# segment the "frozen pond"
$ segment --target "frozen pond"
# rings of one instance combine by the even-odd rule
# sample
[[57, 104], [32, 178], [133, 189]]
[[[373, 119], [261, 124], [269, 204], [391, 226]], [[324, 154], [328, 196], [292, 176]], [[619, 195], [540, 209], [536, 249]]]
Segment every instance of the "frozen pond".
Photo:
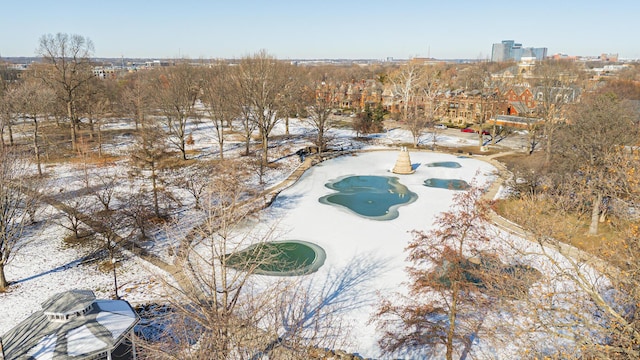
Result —
[[397, 177], [369, 176], [350, 176], [331, 182], [325, 185], [329, 189], [335, 190], [338, 192], [321, 197], [319, 201], [324, 204], [335, 205], [346, 208], [361, 216], [376, 220], [391, 220], [398, 217], [398, 207], [414, 202], [417, 198], [417, 194], [411, 191], [405, 186], [399, 182]]

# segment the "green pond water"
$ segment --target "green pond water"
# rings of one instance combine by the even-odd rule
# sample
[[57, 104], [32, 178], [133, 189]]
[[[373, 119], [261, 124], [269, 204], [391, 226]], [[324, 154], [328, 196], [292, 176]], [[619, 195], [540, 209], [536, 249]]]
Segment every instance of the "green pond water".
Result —
[[[478, 290], [486, 290], [487, 288], [503, 290], [503, 295], [513, 294], [519, 292], [527, 293], [528, 288], [540, 278], [541, 274], [537, 269], [527, 265], [507, 265], [493, 258], [481, 258], [479, 263], [466, 259], [459, 262], [452, 262], [445, 259], [440, 266], [435, 269], [435, 274], [434, 278], [441, 284], [450, 289], [453, 279], [475, 285]], [[496, 279], [501, 279], [501, 281], [496, 281]]]
[[418, 198], [417, 194], [411, 191], [404, 185], [400, 184], [397, 177], [377, 176], [350, 176], [325, 184], [327, 188], [338, 191], [332, 194], [321, 197], [319, 201], [324, 204], [333, 205], [348, 209], [358, 215], [375, 220], [391, 220], [399, 217], [398, 207], [414, 202]]
[[436, 167], [455, 168], [460, 168], [461, 166], [459, 163], [451, 161], [446, 161], [444, 162], [435, 162], [427, 164], [425, 165], [428, 167]]
[[308, 242], [296, 240], [291, 240], [287, 241], [259, 243], [251, 246], [241, 251], [227, 255], [227, 266], [240, 270], [251, 270], [255, 274], [279, 276], [293, 276], [310, 274], [316, 271], [323, 265], [326, 258], [326, 253], [321, 247], [315, 244]]
[[447, 179], [431, 178], [424, 181], [424, 185], [428, 187], [432, 187], [453, 190], [464, 190], [470, 187], [466, 181], [458, 179]]

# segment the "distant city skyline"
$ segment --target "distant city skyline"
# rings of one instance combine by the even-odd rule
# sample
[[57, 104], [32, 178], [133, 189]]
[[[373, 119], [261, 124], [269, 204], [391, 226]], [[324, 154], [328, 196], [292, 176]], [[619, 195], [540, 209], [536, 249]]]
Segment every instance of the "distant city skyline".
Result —
[[389, 1], [333, 0], [261, 1], [257, 0], [211, 1], [184, 0], [180, 1], [129, 2], [120, 0], [99, 3], [76, 0], [34, 0], [27, 2], [12, 1], [2, 5], [3, 17], [0, 23], [0, 57], [35, 56], [40, 36], [46, 34], [65, 33], [82, 35], [91, 39], [95, 46], [94, 56], [106, 58], [239, 58], [263, 50], [280, 59], [372, 59], [426, 57], [442, 59], [491, 59], [492, 44], [511, 39], [530, 47], [548, 48], [548, 55], [559, 53], [583, 56], [597, 56], [603, 53], [616, 53], [621, 58], [640, 58], [640, 44], [637, 40], [637, 17], [640, 13], [640, 2], [636, 0], [612, 0], [604, 3], [588, 0], [540, 1], [533, 3], [461, 0], [457, 2], [406, 0]]

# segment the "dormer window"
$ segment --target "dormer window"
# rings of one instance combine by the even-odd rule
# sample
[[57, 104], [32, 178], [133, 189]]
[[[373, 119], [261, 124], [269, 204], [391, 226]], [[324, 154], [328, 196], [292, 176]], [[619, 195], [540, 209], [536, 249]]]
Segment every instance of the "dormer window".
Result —
[[95, 297], [93, 293], [89, 294], [84, 292], [79, 291], [74, 293], [70, 292], [63, 294], [58, 298], [53, 299], [43, 305], [44, 311], [44, 315], [48, 317], [51, 321], [64, 322], [84, 315], [93, 310], [94, 306]]

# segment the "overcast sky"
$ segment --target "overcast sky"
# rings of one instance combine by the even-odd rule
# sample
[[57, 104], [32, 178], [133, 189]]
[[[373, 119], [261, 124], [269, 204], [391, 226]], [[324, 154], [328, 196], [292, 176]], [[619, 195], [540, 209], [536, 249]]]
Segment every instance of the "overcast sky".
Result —
[[483, 59], [490, 58], [492, 44], [509, 39], [522, 43], [524, 47], [548, 47], [548, 54], [563, 53], [571, 55], [598, 55], [602, 53], [617, 53], [622, 58], [640, 58], [640, 0], [634, 0], [542, 0], [525, 2], [480, 0], [437, 1], [427, 0], [206, 0], [104, 1], [68, 0], [40, 0], [20, 1], [0, 0], [0, 56], [34, 56], [40, 38], [43, 34], [60, 32], [87, 36], [95, 43], [95, 57], [196, 58], [238, 58], [265, 49], [272, 55], [284, 59], [341, 58], [408, 58], [418, 56], [444, 59], [457, 58]]

